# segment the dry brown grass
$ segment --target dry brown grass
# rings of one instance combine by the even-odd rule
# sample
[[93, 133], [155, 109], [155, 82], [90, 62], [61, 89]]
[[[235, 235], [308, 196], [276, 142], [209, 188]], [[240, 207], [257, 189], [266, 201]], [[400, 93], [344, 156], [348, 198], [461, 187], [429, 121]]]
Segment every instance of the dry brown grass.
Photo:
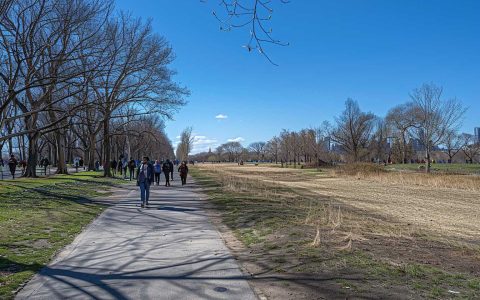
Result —
[[[349, 175], [345, 172], [338, 174], [331, 171], [319, 173], [304, 170], [257, 166], [215, 165], [199, 165], [200, 169], [217, 173], [227, 187], [231, 189], [256, 191], [263, 196], [275, 199], [284, 198], [294, 200], [295, 196], [278, 190], [282, 187], [293, 188], [329, 201], [321, 204], [338, 203], [355, 211], [355, 215], [343, 210], [343, 214], [350, 214], [346, 219], [350, 222], [343, 221], [348, 229], [344, 231], [360, 238], [363, 232], [373, 230], [388, 236], [409, 237], [427, 232], [433, 233], [447, 240], [460, 241], [478, 245], [480, 240], [480, 177], [464, 175], [436, 175], [409, 173], [377, 172], [358, 172], [354, 175]], [[386, 222], [377, 226], [370, 221], [373, 214]], [[309, 207], [305, 207], [305, 213], [307, 216]], [[398, 226], [392, 226], [388, 224], [401, 224]], [[329, 214], [324, 212], [324, 218]]]
[[[427, 297], [439, 298], [448, 295], [447, 290], [454, 286], [466, 298], [477, 299], [480, 295], [480, 234], [480, 195], [477, 178], [469, 176], [430, 175], [409, 173], [389, 173], [372, 166], [356, 166], [349, 170], [319, 172], [314, 170], [284, 169], [272, 166], [248, 166], [199, 164], [192, 170], [198, 180], [210, 188], [209, 197], [221, 213], [223, 222], [235, 232], [237, 237], [247, 248], [240, 251], [244, 265], [250, 273], [310, 274], [321, 277], [341, 278], [346, 275], [342, 282], [350, 287], [357, 286], [358, 298], [369, 298], [375, 290], [378, 296], [371, 298], [400, 298], [423, 299]], [[305, 295], [305, 286], [299, 285], [297, 292], [292, 292], [293, 283], [289, 282], [289, 286], [276, 294], [300, 298]], [[342, 286], [337, 286], [324, 296], [329, 299], [340, 294], [345, 290]], [[313, 298], [326, 284], [321, 280], [306, 298]], [[360, 282], [348, 279], [353, 273], [367, 280]], [[397, 297], [391, 295], [392, 286], [399, 288]], [[452, 183], [451, 187], [440, 184], [443, 179]], [[267, 288], [279, 292], [278, 284]]]
[[342, 166], [331, 170], [335, 175], [341, 177], [354, 177], [358, 179], [367, 179], [387, 184], [396, 184], [406, 186], [416, 185], [421, 186], [435, 188], [444, 188], [459, 189], [471, 191], [480, 191], [480, 176], [476, 175], [447, 174], [443, 173], [428, 174], [408, 171], [398, 172], [387, 171], [381, 166], [373, 164], [363, 163]]

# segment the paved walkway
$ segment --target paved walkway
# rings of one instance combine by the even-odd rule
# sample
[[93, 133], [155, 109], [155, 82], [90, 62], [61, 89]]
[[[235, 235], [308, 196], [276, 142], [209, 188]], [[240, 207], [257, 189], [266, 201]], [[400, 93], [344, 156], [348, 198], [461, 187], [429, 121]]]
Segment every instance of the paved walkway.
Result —
[[114, 204], [98, 218], [65, 249], [61, 252], [55, 260], [38, 274], [21, 290], [15, 299], [207, 299], [257, 299], [235, 261], [221, 239], [218, 232], [209, 221], [204, 209], [205, 203], [201, 198], [200, 189], [191, 183], [184, 187], [180, 187], [180, 181], [177, 177], [170, 188], [152, 186], [150, 208], [144, 209], [139, 208], [138, 193], [136, 186], [128, 186], [103, 201]]

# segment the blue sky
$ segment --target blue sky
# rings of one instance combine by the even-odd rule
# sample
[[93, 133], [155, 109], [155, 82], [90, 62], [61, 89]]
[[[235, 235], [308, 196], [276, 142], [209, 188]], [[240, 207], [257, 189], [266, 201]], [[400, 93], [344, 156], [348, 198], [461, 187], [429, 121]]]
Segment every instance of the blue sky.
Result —
[[[411, 90], [426, 82], [443, 86], [445, 98], [457, 97], [469, 108], [461, 130], [473, 133], [473, 128], [480, 125], [480, 1], [472, 0], [447, 1], [437, 0], [344, 0], [340, 1], [294, 0], [284, 5], [276, 3], [270, 26], [275, 37], [290, 43], [288, 47], [268, 47], [268, 54], [279, 66], [274, 66], [257, 53], [247, 51], [240, 46], [247, 44], [249, 33], [247, 28], [229, 32], [219, 31], [220, 25], [211, 13], [213, 9], [221, 10], [217, 0], [208, 0], [205, 4], [198, 0], [116, 0], [116, 7], [146, 19], [151, 17], [155, 31], [166, 37], [173, 47], [177, 57], [172, 66], [178, 73], [176, 80], [191, 90], [187, 106], [181, 108], [172, 121], [167, 121], [166, 133], [174, 141], [184, 127], [193, 126], [196, 135], [195, 152], [215, 147], [229, 140], [239, 140], [245, 145], [255, 141], [267, 140], [284, 129], [295, 130], [319, 125], [325, 120], [330, 121], [343, 110], [345, 100], [350, 97], [358, 101], [362, 109], [383, 116], [393, 106], [407, 101]], [[227, 118], [215, 118], [221, 114]]]

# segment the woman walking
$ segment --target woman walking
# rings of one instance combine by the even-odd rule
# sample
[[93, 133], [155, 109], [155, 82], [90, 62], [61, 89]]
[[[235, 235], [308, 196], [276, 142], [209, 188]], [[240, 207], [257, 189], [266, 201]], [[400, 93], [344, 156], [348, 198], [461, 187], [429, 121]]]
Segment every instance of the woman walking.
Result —
[[182, 162], [178, 169], [179, 174], [180, 174], [182, 185], [185, 185], [188, 173], [188, 167], [185, 161], [183, 162]]
[[162, 171], [162, 166], [159, 160], [156, 160], [154, 165], [155, 179], [155, 183], [159, 186], [161, 171]]
[[146, 206], [148, 206], [150, 185], [154, 182], [154, 174], [153, 166], [149, 162], [149, 158], [144, 156], [140, 165], [137, 170], [137, 184], [140, 188], [141, 200], [141, 207], [143, 208]]

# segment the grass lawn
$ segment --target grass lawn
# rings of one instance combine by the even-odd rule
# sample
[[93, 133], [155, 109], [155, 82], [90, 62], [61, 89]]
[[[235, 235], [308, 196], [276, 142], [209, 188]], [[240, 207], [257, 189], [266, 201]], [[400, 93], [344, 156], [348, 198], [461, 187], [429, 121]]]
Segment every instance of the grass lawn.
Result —
[[118, 180], [99, 177], [99, 173], [93, 172], [84, 172], [72, 175], [61, 175], [38, 179], [24, 178], [0, 181], [0, 299], [12, 299], [16, 290], [52, 259], [58, 250], [72, 242], [75, 236], [103, 210], [104, 206], [91, 203], [91, 198], [97, 196], [106, 194], [97, 191], [107, 191], [111, 185], [120, 184]]
[[[328, 173], [322, 174], [308, 170], [298, 170], [270, 168], [264, 173], [260, 167], [245, 168], [232, 166], [200, 166], [191, 168], [191, 174], [205, 188], [210, 200], [221, 214], [223, 222], [231, 229], [246, 248], [238, 260], [264, 267], [258, 274], [297, 276], [308, 276], [312, 278], [333, 278], [313, 283], [312, 298], [318, 290], [325, 297], [394, 298], [431, 299], [478, 299], [480, 295], [480, 280], [477, 275], [479, 247], [468, 248], [445, 242], [433, 232], [428, 231], [420, 225], [413, 224], [345, 204], [349, 201], [349, 194], [337, 194], [332, 185], [336, 182]], [[317, 187], [330, 191], [327, 197], [313, 192], [316, 187], [314, 183], [323, 176], [327, 187]], [[316, 229], [320, 237], [318, 246], [313, 245]], [[286, 291], [294, 294], [293, 281]], [[306, 288], [299, 288], [298, 296], [304, 295]], [[269, 180], [258, 180], [256, 172], [262, 172], [260, 178]], [[355, 187], [356, 193], [364, 193]], [[343, 202], [336, 201], [338, 196]], [[352, 199], [354, 203], [360, 200]], [[281, 288], [275, 284], [275, 289]]]

